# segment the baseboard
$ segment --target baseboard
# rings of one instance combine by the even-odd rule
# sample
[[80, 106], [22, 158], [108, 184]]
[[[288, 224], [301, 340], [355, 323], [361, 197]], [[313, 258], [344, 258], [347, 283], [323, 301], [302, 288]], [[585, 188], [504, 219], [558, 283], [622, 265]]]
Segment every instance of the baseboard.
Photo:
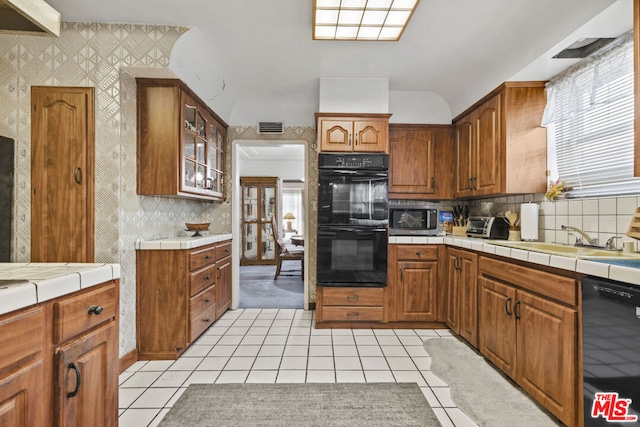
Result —
[[128, 353], [120, 359], [119, 363], [120, 373], [121, 373], [127, 369], [139, 360], [138, 355], [138, 351], [139, 350], [135, 349], [134, 350]]

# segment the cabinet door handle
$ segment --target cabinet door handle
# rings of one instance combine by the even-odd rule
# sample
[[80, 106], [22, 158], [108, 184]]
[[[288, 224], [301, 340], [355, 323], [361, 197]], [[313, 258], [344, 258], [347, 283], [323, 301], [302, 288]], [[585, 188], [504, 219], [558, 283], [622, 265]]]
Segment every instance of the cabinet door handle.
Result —
[[357, 295], [349, 295], [348, 297], [347, 295], [347, 300], [351, 301], [349, 302], [357, 301], [359, 300], [359, 296]]
[[221, 269], [219, 268], [217, 269], [218, 273], [216, 279], [220, 279], [221, 277]]
[[473, 189], [473, 185], [472, 183], [473, 179], [471, 178], [469, 178], [468, 182], [468, 186], [471, 191]]
[[456, 257], [456, 268], [459, 272], [460, 271], [462, 270], [461, 261], [462, 261], [461, 257]]
[[476, 181], [477, 183], [477, 178], [475, 177], [473, 178], [472, 179], [472, 190], [477, 190]]
[[71, 392], [67, 393], [67, 397], [70, 398], [75, 397], [78, 393], [80, 388], [81, 382], [81, 372], [78, 366], [74, 363], [69, 363], [68, 368], [69, 369], [73, 369], [75, 372], [76, 378], [76, 382], [75, 389]]
[[431, 189], [434, 189], [435, 187], [435, 177], [431, 177]]
[[518, 320], [520, 319], [519, 310], [520, 302], [519, 300], [515, 302], [514, 309], [514, 315], [517, 321]]
[[348, 145], [351, 146], [352, 137], [350, 133], [348, 135]]
[[76, 167], [74, 171], [74, 179], [77, 184], [81, 185], [82, 183], [82, 172], [80, 167]]
[[360, 133], [356, 133], [355, 136], [355, 144], [357, 147], [358, 143], [358, 134]]
[[88, 314], [91, 315], [98, 315], [102, 313], [104, 309], [103, 306], [97, 305], [99, 306], [91, 305], [88, 310]]
[[510, 310], [509, 308], [511, 303], [512, 299], [513, 298], [509, 297], [505, 300], [505, 311], [508, 316], [510, 316], [513, 314]]

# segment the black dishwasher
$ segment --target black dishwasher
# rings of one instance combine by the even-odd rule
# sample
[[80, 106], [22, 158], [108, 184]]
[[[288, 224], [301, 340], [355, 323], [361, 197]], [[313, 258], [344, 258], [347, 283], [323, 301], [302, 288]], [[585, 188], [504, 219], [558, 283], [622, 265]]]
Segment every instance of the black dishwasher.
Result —
[[637, 420], [640, 415], [640, 287], [610, 280], [594, 277], [584, 277], [582, 281], [582, 312], [584, 403], [584, 426], [627, 426]]

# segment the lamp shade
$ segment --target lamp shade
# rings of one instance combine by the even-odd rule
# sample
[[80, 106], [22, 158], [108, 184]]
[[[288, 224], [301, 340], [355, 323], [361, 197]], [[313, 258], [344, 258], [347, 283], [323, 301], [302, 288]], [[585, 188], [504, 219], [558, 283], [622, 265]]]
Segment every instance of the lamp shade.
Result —
[[294, 220], [295, 218], [295, 216], [290, 212], [289, 212], [284, 215], [283, 219], [290, 220]]

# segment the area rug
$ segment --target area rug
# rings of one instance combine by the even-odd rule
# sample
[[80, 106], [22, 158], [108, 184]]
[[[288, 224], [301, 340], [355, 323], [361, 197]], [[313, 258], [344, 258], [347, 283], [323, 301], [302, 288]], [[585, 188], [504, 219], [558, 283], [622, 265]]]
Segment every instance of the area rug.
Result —
[[500, 373], [481, 356], [457, 338], [435, 338], [424, 341], [424, 348], [432, 359], [431, 366], [432, 373], [449, 385], [453, 402], [475, 422], [480, 426], [495, 427], [505, 426], [534, 427], [554, 426], [561, 425], [553, 419], [521, 390]]
[[312, 426], [320, 427], [345, 426], [389, 427], [394, 426], [441, 426], [417, 384], [413, 383], [304, 383], [294, 384], [191, 384], [160, 423], [161, 427], [226, 426], [268, 426], [289, 427]]

